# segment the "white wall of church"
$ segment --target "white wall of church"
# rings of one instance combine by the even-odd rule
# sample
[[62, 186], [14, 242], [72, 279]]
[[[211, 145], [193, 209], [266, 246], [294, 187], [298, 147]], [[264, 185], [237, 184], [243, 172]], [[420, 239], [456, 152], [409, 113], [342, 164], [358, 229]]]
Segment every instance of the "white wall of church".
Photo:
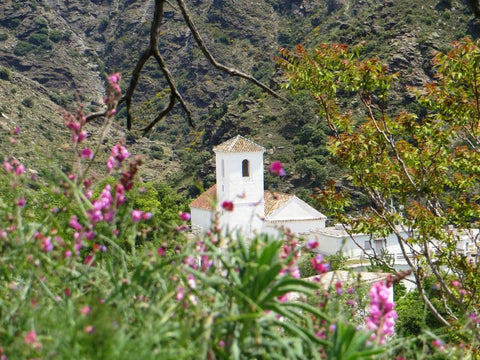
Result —
[[212, 216], [213, 216], [211, 211], [204, 209], [191, 207], [191, 217], [192, 231], [196, 231], [203, 232], [211, 228], [212, 222]]
[[[217, 189], [217, 196], [220, 205], [224, 200], [240, 203], [254, 203], [263, 201], [264, 172], [263, 161], [263, 153], [257, 152], [234, 153], [220, 152], [216, 152], [216, 167]], [[249, 162], [249, 176], [243, 176], [242, 171], [242, 163], [245, 159]]]
[[[261, 218], [264, 212], [264, 177], [263, 152], [224, 152], [216, 151], [216, 167], [218, 210], [221, 213], [220, 224], [228, 224], [229, 230], [241, 230], [244, 235], [248, 236], [255, 232], [260, 232], [262, 224]], [[234, 204], [234, 211], [230, 213], [226, 211], [222, 211], [221, 206], [224, 201], [232, 201]], [[248, 163], [248, 170], [245, 174], [245, 165], [242, 165], [246, 159]]]

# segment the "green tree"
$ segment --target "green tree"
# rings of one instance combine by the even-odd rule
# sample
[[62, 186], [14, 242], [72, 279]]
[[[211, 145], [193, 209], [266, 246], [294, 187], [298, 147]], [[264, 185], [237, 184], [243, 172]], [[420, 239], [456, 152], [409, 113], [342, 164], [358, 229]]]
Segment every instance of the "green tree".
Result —
[[[321, 45], [311, 54], [299, 45], [294, 52], [282, 49], [283, 58], [279, 60], [289, 80], [286, 87], [294, 91], [307, 90], [317, 102], [319, 115], [324, 119], [331, 131], [329, 150], [335, 161], [345, 169], [352, 184], [368, 196], [369, 204], [358, 216], [347, 218], [343, 210], [349, 201], [348, 195], [337, 193], [333, 185], [319, 192], [319, 200], [337, 216], [352, 227], [353, 231], [381, 235], [394, 234], [416, 280], [418, 292], [426, 305], [443, 325], [450, 326], [458, 317], [447, 304], [452, 304], [460, 309], [460, 315], [477, 308], [479, 301], [479, 287], [478, 266], [465, 256], [465, 238], [471, 247], [478, 249], [479, 244], [475, 235], [480, 224], [479, 192], [480, 148], [480, 44], [467, 38], [455, 44], [447, 54], [437, 52], [434, 57], [435, 81], [426, 84], [420, 89], [407, 89], [426, 110], [423, 117], [396, 108], [392, 103], [389, 91], [399, 78], [399, 74], [393, 74], [376, 58], [360, 59], [360, 46], [350, 49], [343, 44]], [[445, 301], [433, 301], [423, 287], [424, 280], [430, 275], [435, 277], [439, 290], [435, 294]], [[355, 96], [363, 107], [361, 115], [339, 105], [343, 96]], [[443, 275], [444, 268], [452, 275], [448, 281]]]

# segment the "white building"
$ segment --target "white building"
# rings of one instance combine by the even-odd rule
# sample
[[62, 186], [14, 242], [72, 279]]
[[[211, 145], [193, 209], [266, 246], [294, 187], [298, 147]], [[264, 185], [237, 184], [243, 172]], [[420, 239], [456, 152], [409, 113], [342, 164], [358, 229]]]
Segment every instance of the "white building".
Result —
[[[287, 194], [264, 191], [264, 161], [263, 156], [265, 149], [261, 146], [241, 136], [237, 136], [213, 148], [216, 158], [216, 184], [201, 195], [190, 204], [192, 231], [204, 231], [210, 228], [218, 215], [218, 225], [224, 230], [234, 233], [239, 232], [248, 238], [255, 233], [264, 233], [277, 234], [280, 227], [288, 228], [295, 233], [305, 233], [317, 228], [325, 227], [326, 217], [296, 196]], [[222, 208], [223, 201], [229, 201], [233, 203], [233, 211], [228, 211]]]
[[[407, 263], [395, 234], [391, 234], [386, 237], [358, 234], [350, 236], [341, 224], [326, 228], [326, 217], [321, 213], [294, 195], [264, 191], [264, 156], [265, 148], [241, 136], [237, 136], [213, 148], [216, 159], [216, 183], [190, 204], [192, 230], [197, 233], [210, 229], [214, 220], [224, 231], [236, 234], [238, 230], [244, 237], [250, 237], [256, 233], [265, 233], [277, 235], [280, 228], [287, 228], [307, 241], [315, 240], [320, 245], [314, 250], [327, 256], [342, 251], [343, 255], [351, 259], [368, 258], [368, 255], [388, 255], [397, 264]], [[468, 256], [471, 252], [472, 238], [478, 237], [478, 230], [474, 233], [459, 232], [458, 251]], [[222, 208], [223, 201], [232, 201], [233, 211], [228, 211]], [[407, 238], [406, 234], [400, 229], [400, 233]], [[411, 252], [406, 255], [412, 257]]]

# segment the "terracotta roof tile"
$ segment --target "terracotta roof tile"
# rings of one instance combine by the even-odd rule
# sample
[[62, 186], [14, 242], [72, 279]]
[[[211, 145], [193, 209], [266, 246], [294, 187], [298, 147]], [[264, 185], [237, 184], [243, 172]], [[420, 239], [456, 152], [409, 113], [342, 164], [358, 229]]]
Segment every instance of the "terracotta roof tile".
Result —
[[211, 187], [202, 194], [197, 198], [191, 202], [189, 206], [192, 207], [208, 210], [214, 211], [215, 209], [216, 195], [216, 189], [217, 187], [218, 186], [214, 185]]
[[220, 144], [213, 149], [214, 151], [225, 152], [264, 152], [265, 148], [239, 135]]
[[273, 193], [269, 191], [265, 191], [264, 195], [265, 207], [265, 216], [267, 216], [271, 214], [285, 204], [289, 199], [293, 197], [294, 196], [290, 194], [280, 193]]

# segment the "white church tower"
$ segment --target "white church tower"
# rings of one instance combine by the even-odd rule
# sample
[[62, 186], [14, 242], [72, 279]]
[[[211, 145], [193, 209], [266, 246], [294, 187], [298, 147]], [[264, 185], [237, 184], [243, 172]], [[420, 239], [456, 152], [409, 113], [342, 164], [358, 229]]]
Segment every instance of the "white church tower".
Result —
[[[234, 235], [239, 231], [245, 238], [250, 238], [256, 233], [266, 233], [276, 236], [282, 228], [287, 228], [298, 234], [304, 234], [316, 229], [325, 227], [326, 217], [318, 211], [294, 195], [268, 191], [264, 191], [264, 156], [265, 148], [241, 136], [237, 136], [217, 146], [213, 150], [216, 156], [216, 183], [197, 198], [190, 203], [192, 232], [200, 233], [211, 228], [213, 221], [218, 219], [218, 224], [225, 232], [229, 232]], [[222, 208], [223, 202], [233, 202], [233, 212]]]
[[[261, 146], [239, 135], [219, 145], [213, 149], [216, 155], [216, 187], [217, 209], [220, 215], [220, 224], [228, 224], [228, 231], [239, 231], [247, 237], [256, 232], [260, 232], [263, 226], [264, 210], [264, 160], [263, 156], [265, 149]], [[224, 201], [232, 201], [235, 209], [231, 212], [223, 210], [222, 205]]]

